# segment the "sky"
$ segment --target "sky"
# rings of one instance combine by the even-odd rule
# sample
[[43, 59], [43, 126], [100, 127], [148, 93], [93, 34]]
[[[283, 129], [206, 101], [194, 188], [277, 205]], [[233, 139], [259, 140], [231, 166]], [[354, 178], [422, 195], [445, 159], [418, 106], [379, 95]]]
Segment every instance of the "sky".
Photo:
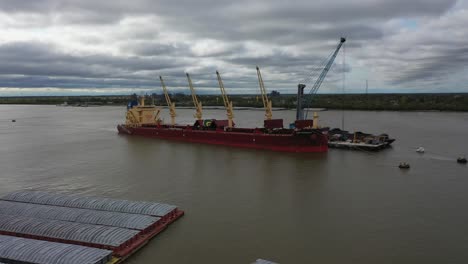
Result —
[[[235, 94], [259, 93], [256, 66], [260, 67], [267, 90], [295, 94], [297, 85], [319, 69], [321, 64], [335, 49], [341, 36], [348, 38], [318, 93], [364, 93], [368, 79], [369, 93], [468, 92], [468, 0], [362, 0], [358, 1], [340, 0], [238, 0], [234, 1], [216, 0], [76, 0], [36, 0], [32, 1], [0, 0], [0, 96], [121, 94], [162, 92], [158, 76], [163, 77], [170, 92], [189, 92], [185, 73], [189, 72], [197, 92], [201, 94], [220, 94], [215, 72], [219, 69], [228, 93]], [[312, 87], [315, 79], [309, 77], [308, 88]]]

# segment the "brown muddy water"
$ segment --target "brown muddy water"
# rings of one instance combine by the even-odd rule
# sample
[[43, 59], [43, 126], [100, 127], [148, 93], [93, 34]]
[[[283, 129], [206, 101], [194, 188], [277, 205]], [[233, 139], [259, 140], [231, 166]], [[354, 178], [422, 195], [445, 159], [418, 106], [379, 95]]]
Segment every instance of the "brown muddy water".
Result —
[[[250, 263], [259, 257], [282, 263], [466, 263], [468, 256], [468, 166], [455, 163], [458, 155], [468, 154], [468, 113], [345, 111], [345, 129], [377, 133], [385, 132], [396, 138], [393, 148], [377, 153], [331, 150], [326, 154], [290, 154], [183, 143], [117, 135], [116, 125], [124, 120], [125, 107], [99, 107], [13, 106], [1, 105], [0, 110], [0, 194], [22, 189], [54, 191], [71, 191], [82, 194], [164, 202], [177, 205], [187, 213], [125, 263], [139, 264], [166, 263]], [[235, 112], [237, 126], [261, 126], [263, 111], [243, 110]], [[320, 112], [322, 124], [334, 127], [341, 126], [342, 111]], [[178, 111], [180, 123], [192, 121], [193, 110], [186, 109]], [[294, 117], [294, 111], [275, 111], [273, 116], [291, 121]], [[224, 118], [223, 110], [206, 110], [206, 118]], [[400, 161], [410, 162], [412, 168], [406, 172], [396, 167]], [[427, 152], [419, 155], [414, 149], [422, 145]], [[163, 115], [168, 121], [167, 109]]]

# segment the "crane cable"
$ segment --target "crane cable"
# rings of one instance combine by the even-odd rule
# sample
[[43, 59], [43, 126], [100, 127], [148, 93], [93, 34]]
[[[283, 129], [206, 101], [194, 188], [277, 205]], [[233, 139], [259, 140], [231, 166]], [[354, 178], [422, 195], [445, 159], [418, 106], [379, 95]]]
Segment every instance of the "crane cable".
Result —
[[327, 63], [333, 55], [334, 52], [332, 51], [324, 60], [314, 66], [314, 68], [307, 77], [303, 79], [301, 83], [306, 84], [306, 85], [312, 82], [313, 79], [317, 79], [318, 76], [326, 65]]
[[[325, 59], [315, 66], [311, 73], [305, 78], [303, 80], [301, 83], [307, 85], [311, 84], [313, 80], [318, 79], [319, 76], [323, 70], [326, 66], [326, 65], [333, 55], [334, 51], [332, 51]], [[312, 96], [318, 91], [318, 87], [313, 88], [315, 89], [310, 89], [308, 95], [304, 100], [304, 107], [308, 109], [310, 105], [312, 100]], [[309, 111], [310, 110], [306, 110], [305, 115], [307, 120], [307, 118]]]

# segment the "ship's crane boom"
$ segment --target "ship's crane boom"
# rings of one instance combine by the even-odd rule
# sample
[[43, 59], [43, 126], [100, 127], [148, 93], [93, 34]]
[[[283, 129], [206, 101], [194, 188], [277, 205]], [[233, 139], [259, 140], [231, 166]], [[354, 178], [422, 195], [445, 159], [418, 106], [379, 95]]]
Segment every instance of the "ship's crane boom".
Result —
[[269, 101], [267, 94], [264, 84], [263, 79], [259, 68], [257, 65], [256, 70], [257, 68], [257, 73], [259, 84], [261, 94], [263, 105], [265, 109], [265, 120], [271, 120], [272, 118], [272, 103], [270, 99]]
[[171, 125], [174, 126], [175, 124], [176, 111], [175, 108], [175, 103], [172, 103], [162, 76], [160, 76], [160, 79], [161, 83], [164, 93], [166, 102], [169, 108], [171, 120]]
[[342, 37], [339, 43], [330, 59], [327, 63], [323, 70], [311, 89], [311, 92], [315, 94], [317, 92], [326, 76], [330, 69], [339, 51], [344, 43], [345, 43], [346, 39]]
[[195, 108], [196, 108], [196, 112], [194, 116], [197, 120], [201, 121], [202, 119], [202, 104], [198, 99], [195, 92], [191, 79], [189, 73], [186, 73], [186, 74], [191, 92], [192, 98], [193, 103]]
[[233, 108], [232, 101], [229, 101], [229, 99], [225, 90], [223, 82], [220, 75], [218, 71], [216, 71], [216, 73], [218, 81], [222, 96], [224, 105], [226, 109], [227, 113], [228, 123], [228, 127], [231, 128], [233, 127], [233, 116], [234, 118], [233, 112]]
[[[317, 92], [325, 78], [328, 72], [332, 66], [335, 59], [338, 53], [342, 46], [346, 41], [345, 37], [341, 37], [339, 43], [323, 69], [311, 89], [310, 92], [311, 96]], [[298, 86], [297, 104], [296, 119], [298, 120], [302, 120], [304, 119], [303, 108], [303, 101], [304, 89], [307, 85], [303, 83], [299, 83]], [[313, 115], [316, 116], [316, 114]]]

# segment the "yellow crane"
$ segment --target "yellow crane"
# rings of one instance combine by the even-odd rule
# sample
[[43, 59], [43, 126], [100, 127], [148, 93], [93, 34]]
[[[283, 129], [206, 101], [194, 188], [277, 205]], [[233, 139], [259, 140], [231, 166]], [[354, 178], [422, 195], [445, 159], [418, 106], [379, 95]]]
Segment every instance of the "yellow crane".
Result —
[[227, 95], [220, 75], [218, 71], [216, 71], [218, 81], [220, 89], [221, 89], [222, 96], [225, 108], [226, 108], [228, 121], [228, 127], [231, 128], [233, 127], [233, 116], [234, 118], [233, 111], [233, 106], [232, 101], [229, 101], [229, 99]]
[[169, 108], [171, 120], [171, 125], [174, 126], [175, 124], [176, 111], [175, 108], [175, 103], [172, 103], [162, 76], [160, 76], [160, 79], [161, 83], [164, 93], [166, 102]]
[[269, 101], [267, 94], [264, 84], [263, 79], [259, 68], [257, 65], [256, 70], [257, 68], [257, 74], [260, 88], [263, 105], [265, 109], [265, 120], [271, 120], [272, 118], [272, 103], [270, 99]]
[[186, 74], [191, 92], [193, 102], [196, 109], [196, 113], [195, 113], [194, 117], [201, 122], [202, 120], [202, 104], [198, 99], [195, 92], [191, 79], [189, 73], [186, 73]]

